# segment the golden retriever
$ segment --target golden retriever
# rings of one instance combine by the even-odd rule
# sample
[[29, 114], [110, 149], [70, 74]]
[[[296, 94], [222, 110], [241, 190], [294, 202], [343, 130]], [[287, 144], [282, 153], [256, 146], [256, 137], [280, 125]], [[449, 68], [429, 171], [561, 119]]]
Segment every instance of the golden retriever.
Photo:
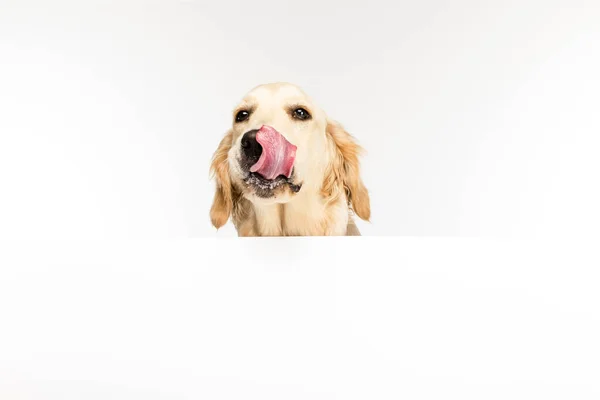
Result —
[[235, 108], [232, 117], [232, 126], [219, 143], [210, 166], [211, 177], [216, 179], [216, 189], [210, 213], [211, 222], [218, 230], [231, 218], [239, 236], [361, 236], [352, 218], [354, 214], [368, 222], [370, 217], [370, 197], [360, 175], [359, 155], [363, 152], [353, 137], [338, 123], [332, 120], [296, 85], [278, 82], [257, 86], [248, 93]]

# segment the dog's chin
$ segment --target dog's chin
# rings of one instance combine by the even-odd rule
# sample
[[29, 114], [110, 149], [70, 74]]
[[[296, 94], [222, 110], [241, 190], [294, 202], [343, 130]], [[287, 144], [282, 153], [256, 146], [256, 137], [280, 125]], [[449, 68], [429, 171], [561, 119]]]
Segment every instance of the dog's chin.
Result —
[[252, 200], [266, 203], [277, 202], [284, 202], [288, 200], [301, 190], [302, 184], [295, 183], [293, 172], [291, 177], [287, 178], [281, 175], [273, 179], [267, 179], [256, 173], [248, 171], [242, 181], [245, 187], [245, 192]]

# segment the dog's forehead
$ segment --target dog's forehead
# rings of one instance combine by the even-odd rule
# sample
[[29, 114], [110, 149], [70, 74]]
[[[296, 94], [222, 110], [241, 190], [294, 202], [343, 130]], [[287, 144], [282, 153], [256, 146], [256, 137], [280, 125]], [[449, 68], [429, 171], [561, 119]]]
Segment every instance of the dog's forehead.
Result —
[[266, 84], [255, 87], [244, 96], [243, 101], [248, 103], [252, 102], [265, 103], [275, 103], [306, 102], [311, 102], [309, 98], [302, 89], [295, 85], [287, 83], [273, 83], [271, 84]]

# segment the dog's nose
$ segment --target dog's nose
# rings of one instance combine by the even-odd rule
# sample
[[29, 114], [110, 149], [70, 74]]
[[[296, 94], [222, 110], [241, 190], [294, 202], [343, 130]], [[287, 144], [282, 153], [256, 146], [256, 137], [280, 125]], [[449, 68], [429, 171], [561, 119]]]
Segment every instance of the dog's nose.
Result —
[[247, 158], [255, 161], [259, 159], [261, 155], [263, 150], [261, 145], [257, 141], [256, 137], [258, 130], [254, 129], [256, 130], [251, 130], [245, 133], [242, 138], [241, 142], [241, 146], [244, 154]]

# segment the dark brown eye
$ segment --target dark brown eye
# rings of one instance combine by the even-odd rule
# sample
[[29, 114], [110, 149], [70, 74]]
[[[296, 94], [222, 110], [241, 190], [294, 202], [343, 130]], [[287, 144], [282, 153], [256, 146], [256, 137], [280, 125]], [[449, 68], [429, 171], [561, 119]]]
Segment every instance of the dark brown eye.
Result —
[[248, 119], [250, 114], [249, 113], [249, 112], [245, 110], [241, 110], [236, 114], [235, 121], [238, 122], [242, 122]]
[[295, 119], [296, 118], [300, 120], [306, 120], [310, 118], [311, 117], [310, 115], [305, 109], [301, 108], [297, 108], [293, 111], [293, 115]]

